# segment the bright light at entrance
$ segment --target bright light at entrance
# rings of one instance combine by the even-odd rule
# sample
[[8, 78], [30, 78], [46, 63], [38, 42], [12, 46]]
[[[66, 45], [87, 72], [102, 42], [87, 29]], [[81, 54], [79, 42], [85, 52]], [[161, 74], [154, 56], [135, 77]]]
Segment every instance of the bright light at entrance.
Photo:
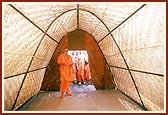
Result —
[[87, 92], [94, 91], [96, 90], [92, 82], [91, 77], [90, 65], [88, 55], [87, 50], [69, 50], [68, 53], [72, 58], [73, 64], [74, 79], [73, 83], [70, 88], [71, 92], [75, 94], [85, 92], [85, 93]]
[[75, 83], [80, 84], [88, 84], [86, 85], [90, 84], [91, 80], [91, 78], [90, 65], [88, 61], [89, 61], [88, 59], [88, 55], [86, 50], [71, 50], [67, 52], [69, 53], [68, 54], [72, 57], [73, 65], [74, 79]]
[[79, 57], [83, 58], [85, 59], [83, 60], [88, 62], [88, 55], [86, 50], [69, 50], [68, 53], [72, 58], [73, 61], [77, 61], [78, 57], [81, 56]]

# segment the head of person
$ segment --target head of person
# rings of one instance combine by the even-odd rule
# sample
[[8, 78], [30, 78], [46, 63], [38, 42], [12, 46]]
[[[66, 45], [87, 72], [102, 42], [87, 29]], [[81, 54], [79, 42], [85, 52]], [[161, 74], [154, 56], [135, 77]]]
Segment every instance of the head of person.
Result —
[[63, 53], [68, 54], [68, 48], [66, 46], [63, 50]]
[[74, 52], [72, 52], [72, 56], [74, 56]]
[[88, 64], [87, 60], [86, 62], [85, 60], [85, 64]]
[[76, 52], [76, 57], [78, 54], [78, 52]]

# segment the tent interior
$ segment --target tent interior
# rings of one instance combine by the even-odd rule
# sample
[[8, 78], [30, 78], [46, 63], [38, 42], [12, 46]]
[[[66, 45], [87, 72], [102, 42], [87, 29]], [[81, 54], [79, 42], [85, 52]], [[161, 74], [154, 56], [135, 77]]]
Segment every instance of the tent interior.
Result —
[[3, 30], [2, 45], [2, 58], [3, 70], [2, 85], [3, 111], [12, 111], [16, 110], [30, 99], [38, 94], [42, 91], [59, 91], [60, 86], [59, 69], [56, 59], [65, 46], [71, 51], [76, 50], [83, 50], [87, 51], [88, 59], [92, 76], [92, 81], [96, 90], [105, 90], [109, 89], [118, 90], [122, 92], [147, 110], [152, 111], [165, 111], [165, 87], [166, 80], [165, 75], [166, 50], [165, 52], [166, 40], [166, 3], [162, 2], [153, 3], [133, 2], [117, 2], [91, 3], [79, 2], [75, 3], [49, 2], [40, 2], [36, 3], [30, 2], [26, 3], [18, 2], [2, 2], [2, 24]]

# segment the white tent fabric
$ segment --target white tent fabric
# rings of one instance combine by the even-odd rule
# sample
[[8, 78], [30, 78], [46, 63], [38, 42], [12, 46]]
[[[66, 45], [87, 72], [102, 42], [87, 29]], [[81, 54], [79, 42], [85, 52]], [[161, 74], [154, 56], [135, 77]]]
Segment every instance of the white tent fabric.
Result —
[[[37, 3], [30, 2], [26, 3], [18, 2], [9, 3], [5, 2], [2, 5], [3, 9], [2, 13], [3, 29], [3, 84], [4, 110], [7, 111], [15, 110], [33, 96], [35, 96], [40, 90], [46, 68], [54, 52], [62, 38], [66, 33], [74, 31], [78, 28], [86, 31], [93, 36], [100, 47], [114, 77], [115, 83], [117, 88], [129, 96], [147, 109], [153, 111], [163, 111], [165, 108], [165, 61], [166, 57], [165, 53], [166, 39], [166, 3], [162, 2], [158, 3], [128, 2], [124, 3], [120, 2], [115, 3], [111, 2], [97, 3], [86, 3], [82, 2], [76, 3], [47, 2]], [[139, 92], [138, 95], [137, 88]]]

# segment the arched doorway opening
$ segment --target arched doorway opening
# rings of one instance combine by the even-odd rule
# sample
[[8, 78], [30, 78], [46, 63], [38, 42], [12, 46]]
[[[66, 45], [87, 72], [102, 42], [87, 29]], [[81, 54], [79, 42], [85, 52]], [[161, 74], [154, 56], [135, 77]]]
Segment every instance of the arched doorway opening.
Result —
[[93, 84], [92, 81], [92, 75], [90, 70], [90, 66], [89, 57], [87, 51], [88, 50], [69, 50], [68, 53], [72, 58], [73, 66], [72, 64], [74, 75], [74, 80], [71, 85], [70, 90], [75, 94], [82, 93], [86, 93], [90, 91], [95, 91], [96, 89]]
[[91, 84], [91, 75], [89, 61], [87, 50], [70, 50], [69, 52], [68, 50], [68, 54], [72, 57], [73, 66], [72, 64], [74, 75], [74, 83], [79, 84], [84, 84], [88, 85]]
[[95, 40], [92, 35], [85, 31], [80, 29], [75, 29], [77, 30], [68, 33], [62, 38], [54, 53], [46, 70], [42, 85], [41, 90], [55, 90], [59, 91], [60, 80], [59, 77], [59, 67], [57, 63], [57, 58], [59, 54], [60, 54], [64, 47], [68, 47], [69, 51], [76, 50], [80, 50], [80, 51], [84, 50], [87, 51], [88, 57], [89, 57], [90, 69], [92, 76], [92, 82], [95, 88], [98, 89], [106, 89], [106, 88], [110, 89], [115, 87], [115, 82], [114, 84], [113, 76], [109, 67], [106, 61], [100, 48]]

